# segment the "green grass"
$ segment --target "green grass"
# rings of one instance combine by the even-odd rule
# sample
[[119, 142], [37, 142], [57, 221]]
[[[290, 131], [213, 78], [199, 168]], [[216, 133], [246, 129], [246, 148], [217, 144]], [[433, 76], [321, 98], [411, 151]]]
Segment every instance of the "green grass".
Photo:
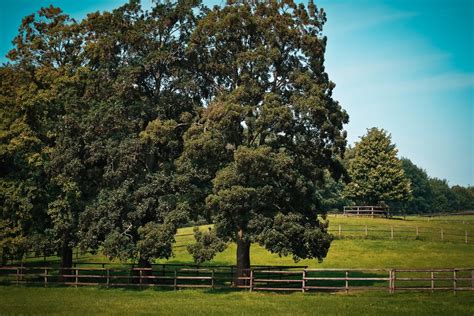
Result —
[[[0, 314], [117, 314], [212, 315], [313, 315], [322, 313], [333, 315], [341, 314], [388, 315], [408, 314], [413, 315], [474, 315], [474, 292], [454, 293], [448, 291], [436, 293], [402, 292], [390, 294], [385, 290], [370, 292], [352, 292], [348, 295], [340, 293], [302, 293], [282, 294], [257, 292], [184, 290], [175, 292], [159, 289], [136, 290], [132, 289], [78, 288], [55, 287], [51, 288], [12, 286], [0, 286]], [[474, 216], [453, 217], [454, 221], [443, 218], [432, 218], [408, 217], [404, 220], [373, 218], [337, 217], [329, 217], [332, 232], [339, 226], [358, 225], [359, 228], [366, 225], [375, 229], [385, 229], [396, 226], [400, 232], [418, 226], [421, 231], [434, 231], [433, 238], [414, 239], [413, 235], [397, 236], [392, 240], [389, 235], [370, 237], [366, 238], [364, 233], [334, 240], [327, 257], [322, 263], [312, 260], [302, 260], [296, 264], [316, 268], [440, 268], [444, 267], [469, 268], [474, 267], [474, 235], [473, 230]], [[193, 241], [192, 228], [184, 228], [179, 230], [176, 243], [174, 256], [168, 260], [158, 260], [159, 263], [192, 263], [192, 259], [184, 247]], [[251, 248], [251, 261], [253, 265], [295, 265], [291, 257], [280, 257], [255, 244]], [[468, 231], [472, 239], [467, 245], [462, 240], [441, 242], [436, 237], [441, 228], [445, 231], [461, 232]], [[235, 244], [231, 244], [224, 252], [219, 254], [208, 265], [235, 265]], [[111, 262], [101, 254], [84, 254], [77, 262]], [[32, 265], [42, 259], [30, 259]], [[50, 258], [57, 265], [58, 257]], [[386, 283], [381, 282], [381, 286], [386, 287]], [[115, 262], [119, 267], [121, 262]]]
[[[470, 267], [474, 266], [474, 233], [473, 228], [474, 216], [467, 216], [457, 217], [457, 221], [428, 220], [421, 217], [409, 217], [405, 220], [333, 216], [329, 217], [331, 231], [337, 231], [339, 224], [344, 228], [350, 225], [358, 225], [357, 228], [362, 229], [364, 225], [377, 229], [388, 229], [392, 226], [396, 226], [394, 240], [390, 239], [389, 233], [377, 239], [370, 238], [370, 229], [368, 238], [364, 237], [365, 231], [352, 237], [334, 240], [327, 256], [323, 263], [319, 263], [315, 260], [302, 260], [296, 264], [316, 268], [401, 268]], [[451, 241], [447, 238], [443, 242], [436, 239], [415, 239], [415, 229], [410, 237], [401, 238], [397, 235], [397, 231], [419, 226], [420, 236], [427, 232], [432, 232], [438, 237], [441, 227], [445, 233], [456, 232], [463, 235], [466, 229], [471, 237], [469, 244], [458, 241]], [[258, 245], [253, 244], [251, 248], [251, 262], [255, 265], [296, 265], [291, 257], [280, 257], [276, 254], [272, 254]], [[178, 236], [175, 251], [175, 257], [168, 260], [159, 260], [160, 263], [177, 263], [192, 262], [192, 258], [187, 252], [185, 245], [193, 241], [193, 236]], [[222, 265], [235, 264], [235, 256], [236, 248], [235, 244], [231, 244], [223, 253], [218, 254], [210, 264]], [[184, 228], [179, 231], [179, 235], [184, 235], [192, 233], [192, 228]], [[466, 221], [463, 225], [462, 220]]]
[[[365, 231], [352, 236], [334, 240], [329, 251], [327, 258], [320, 264], [315, 260], [303, 260], [295, 263], [291, 257], [280, 257], [276, 254], [272, 254], [255, 243], [251, 248], [251, 264], [256, 265], [301, 265], [313, 268], [437, 268], [446, 267], [465, 268], [474, 266], [474, 215], [452, 217], [456, 220], [447, 221], [445, 217], [428, 219], [424, 217], [408, 217], [404, 220], [377, 218], [370, 218], [334, 216], [329, 217], [330, 227], [337, 238], [337, 226], [348, 227], [355, 224], [360, 230], [366, 225], [380, 229], [390, 229], [390, 226], [395, 226], [395, 235], [393, 240], [390, 239], [390, 233], [383, 233], [386, 235], [372, 238], [370, 230], [368, 238], [364, 237]], [[194, 241], [192, 234], [193, 227], [179, 229], [174, 250], [174, 257], [167, 260], [157, 260], [156, 263], [192, 263], [192, 257], [187, 253], [186, 245]], [[229, 244], [228, 248], [223, 252], [217, 255], [208, 265], [235, 265], [236, 244]], [[397, 231], [419, 226], [419, 232], [434, 231], [436, 238], [415, 239], [414, 231], [409, 237], [398, 236]], [[444, 242], [439, 240], [439, 233], [441, 228], [446, 232], [457, 232], [464, 236], [464, 232], [468, 231], [470, 237], [468, 245], [462, 241], [450, 241], [447, 237]], [[86, 254], [78, 258], [77, 262], [88, 263], [92, 262], [103, 263], [111, 262], [101, 254]], [[46, 260], [58, 263], [58, 257], [51, 257]], [[28, 259], [31, 263], [43, 261], [41, 259]], [[206, 230], [208, 226], [202, 226], [201, 229]], [[118, 266], [121, 262], [114, 261]]]
[[17, 314], [60, 314], [64, 315], [117, 314], [190, 315], [313, 315], [321, 314], [340, 315], [472, 315], [474, 311], [474, 296], [470, 293], [459, 293], [455, 295], [449, 292], [441, 293], [397, 293], [393, 295], [383, 292], [364, 292], [348, 294], [307, 294], [300, 293], [286, 294], [206, 291], [196, 290], [169, 291], [116, 289], [77, 288], [50, 288], [0, 287], [0, 315]]

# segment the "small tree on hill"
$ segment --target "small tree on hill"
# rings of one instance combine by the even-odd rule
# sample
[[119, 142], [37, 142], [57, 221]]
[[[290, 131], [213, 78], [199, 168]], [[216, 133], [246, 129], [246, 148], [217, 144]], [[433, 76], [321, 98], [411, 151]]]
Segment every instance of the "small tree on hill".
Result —
[[380, 204], [384, 202], [393, 202], [402, 201], [408, 199], [410, 195], [410, 181], [405, 175], [401, 162], [397, 157], [397, 150], [394, 144], [391, 143], [391, 137], [386, 131], [376, 128], [370, 128], [365, 136], [361, 137], [360, 142], [356, 143], [354, 150], [354, 157], [349, 161], [348, 170], [351, 181], [346, 187], [345, 195], [358, 203], [373, 205]]

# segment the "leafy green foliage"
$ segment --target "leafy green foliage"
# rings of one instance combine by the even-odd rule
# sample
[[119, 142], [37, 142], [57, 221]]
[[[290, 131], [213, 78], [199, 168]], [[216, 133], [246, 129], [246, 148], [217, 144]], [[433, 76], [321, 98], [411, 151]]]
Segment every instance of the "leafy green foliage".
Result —
[[[191, 76], [192, 64], [184, 52], [195, 20], [193, 11], [198, 2], [180, 1], [176, 3], [157, 3], [149, 13], [144, 11], [134, 1], [110, 13], [94, 14], [85, 22], [90, 38], [85, 53], [97, 70], [92, 76], [94, 81], [100, 80], [103, 85], [98, 93], [94, 90], [94, 99], [100, 94], [108, 101], [92, 114], [89, 128], [101, 130], [106, 133], [105, 137], [96, 131], [89, 132], [91, 149], [99, 149], [96, 159], [102, 175], [97, 195], [87, 206], [81, 217], [81, 247], [98, 250], [101, 246], [110, 258], [140, 258], [141, 262], [149, 262], [157, 258], [169, 258], [172, 254], [171, 247], [177, 227], [188, 219], [190, 210], [184, 192], [178, 183], [174, 162], [180, 156], [183, 146], [183, 134], [189, 126], [199, 106]], [[118, 35], [114, 28], [123, 29]], [[104, 27], [104, 22], [112, 24]]]
[[446, 180], [442, 180], [437, 178], [431, 178], [429, 181], [431, 191], [433, 195], [432, 212], [444, 212], [452, 209], [455, 205], [455, 197], [454, 193], [450, 190], [449, 186]]
[[351, 181], [346, 187], [345, 193], [347, 197], [352, 199], [359, 203], [370, 205], [376, 205], [382, 202], [393, 202], [407, 200], [411, 192], [409, 179], [405, 175], [401, 162], [397, 157], [397, 150], [394, 144], [391, 143], [391, 138], [389, 134], [383, 130], [373, 128], [368, 130], [367, 134], [361, 138], [360, 142], [356, 143], [354, 150], [354, 158], [349, 161], [348, 171]]
[[130, 259], [142, 255], [147, 259], [170, 256], [172, 237], [178, 224], [186, 220], [189, 209], [181, 195], [179, 184], [174, 183], [174, 161], [182, 151], [182, 136], [192, 120], [201, 101], [192, 80], [192, 63], [185, 55], [185, 49], [195, 21], [194, 9], [200, 2], [188, 1], [158, 3], [148, 12], [143, 11], [136, 0], [111, 12], [93, 13], [79, 23], [71, 19], [59, 9], [51, 6], [25, 18], [15, 39], [15, 48], [8, 54], [13, 63], [2, 68], [1, 116], [1, 160], [6, 167], [2, 173], [2, 228], [20, 241], [36, 232], [45, 236], [44, 244], [63, 251], [64, 265], [71, 265], [71, 248], [81, 240], [81, 246], [93, 250], [101, 247], [112, 258]]
[[345, 206], [353, 204], [351, 200], [344, 196], [344, 191], [346, 184], [349, 180], [345, 177], [337, 180], [330, 175], [329, 171], [324, 172], [324, 184], [318, 191], [320, 198], [322, 202], [322, 208], [328, 211], [342, 211]]
[[[324, 170], [329, 169], [335, 176], [342, 171], [336, 157], [343, 152], [346, 144], [343, 126], [348, 120], [347, 114], [332, 97], [333, 84], [324, 70], [324, 53], [327, 39], [322, 36], [322, 27], [326, 19], [324, 11], [317, 9], [310, 0], [308, 7], [289, 1], [230, 3], [224, 7], [215, 7], [201, 19], [191, 37], [189, 48], [196, 56], [202, 81], [201, 88], [208, 103], [198, 119], [185, 134], [184, 150], [178, 165], [189, 186], [195, 189], [198, 205], [204, 201], [207, 214], [215, 224], [216, 234], [220, 239], [238, 241], [238, 265], [244, 268], [249, 262], [248, 248], [253, 240], [281, 255], [293, 254], [295, 258], [324, 258], [330, 242], [322, 214], [321, 202], [317, 190], [323, 182]], [[280, 220], [293, 229], [283, 233], [278, 226]]]
[[456, 185], [451, 188], [452, 193], [454, 193], [455, 197], [456, 205], [455, 203], [454, 207], [456, 210], [474, 210], [474, 187], [472, 186], [468, 187], [464, 187]]
[[200, 264], [204, 262], [212, 260], [216, 254], [225, 250], [227, 246], [225, 242], [218, 238], [214, 231], [213, 232], [210, 228], [208, 232], [203, 232], [199, 230], [199, 227], [194, 227], [194, 237], [196, 242], [187, 246], [187, 250], [192, 256], [195, 263]]
[[432, 207], [433, 199], [433, 193], [431, 189], [430, 184], [429, 178], [426, 171], [413, 164], [410, 160], [406, 158], [402, 158], [401, 160], [404, 172], [407, 178], [410, 180], [412, 193], [411, 198], [403, 203], [403, 207], [411, 212], [417, 213], [430, 212]]

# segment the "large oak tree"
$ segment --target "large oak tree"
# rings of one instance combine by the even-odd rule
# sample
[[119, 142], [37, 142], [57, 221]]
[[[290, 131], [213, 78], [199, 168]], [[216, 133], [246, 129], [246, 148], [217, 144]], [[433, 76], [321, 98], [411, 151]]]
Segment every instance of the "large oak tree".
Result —
[[253, 241], [259, 243], [272, 252], [282, 255], [292, 255], [294, 259], [315, 258], [322, 260], [326, 255], [331, 242], [317, 189], [322, 184], [326, 168], [335, 176], [339, 176], [342, 170], [337, 156], [343, 152], [346, 144], [343, 126], [348, 120], [347, 114], [331, 95], [336, 84], [330, 81], [324, 66], [324, 55], [327, 41], [322, 32], [326, 17], [323, 10], [316, 7], [311, 0], [307, 6], [290, 1], [228, 1], [227, 6], [214, 8], [199, 22], [191, 38], [189, 50], [197, 58], [203, 94], [208, 103], [198, 119], [185, 134], [184, 152], [179, 162], [181, 171], [188, 176], [190, 186], [205, 197], [205, 210], [214, 223], [217, 236], [226, 241], [235, 241], [237, 245], [237, 265], [240, 276], [250, 267], [250, 246]]

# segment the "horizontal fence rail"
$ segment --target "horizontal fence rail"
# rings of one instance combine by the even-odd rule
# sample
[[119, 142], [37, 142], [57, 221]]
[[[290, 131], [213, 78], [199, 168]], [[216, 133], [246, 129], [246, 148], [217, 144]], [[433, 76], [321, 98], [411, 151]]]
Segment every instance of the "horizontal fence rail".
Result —
[[432, 241], [441, 241], [467, 243], [474, 243], [474, 233], [472, 230], [462, 229], [437, 228], [420, 226], [399, 226], [393, 225], [389, 226], [375, 225], [347, 224], [339, 224], [334, 226], [330, 226], [328, 230], [331, 233], [338, 239], [349, 238], [385, 239], [395, 240], [396, 239], [408, 239]]
[[371, 216], [373, 217], [378, 216], [389, 217], [390, 215], [389, 211], [387, 208], [378, 206], [344, 206], [343, 213], [346, 216]]
[[265, 267], [256, 267], [243, 271], [242, 275], [237, 276], [235, 267], [231, 268], [232, 274], [221, 266], [201, 268], [178, 268], [165, 270], [150, 268], [99, 268], [83, 267], [63, 268], [12, 266], [2, 266], [0, 270], [0, 284], [28, 284], [44, 286], [54, 285], [83, 286], [124, 287], [158, 287], [171, 288], [175, 290], [182, 288], [203, 288], [207, 289], [224, 288], [245, 289], [249, 291], [298, 291], [302, 292], [321, 291], [343, 291], [347, 293], [352, 290], [387, 290], [391, 293], [398, 291], [458, 291], [474, 291], [474, 268], [412, 269], [313, 269], [289, 267], [288, 269]]

